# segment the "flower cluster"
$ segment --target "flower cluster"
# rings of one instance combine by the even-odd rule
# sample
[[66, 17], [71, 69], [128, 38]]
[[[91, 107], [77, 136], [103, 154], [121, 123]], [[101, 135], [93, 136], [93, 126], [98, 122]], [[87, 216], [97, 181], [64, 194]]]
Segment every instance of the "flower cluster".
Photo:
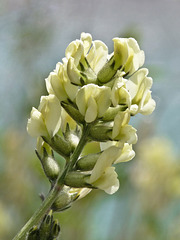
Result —
[[80, 40], [76, 40], [70, 43], [65, 52], [65, 58], [62, 59], [62, 63], [57, 63], [55, 70], [51, 72], [45, 81], [47, 90], [50, 95], [42, 97], [38, 109], [33, 108], [31, 114], [27, 127], [28, 132], [31, 136], [39, 138], [37, 151], [46, 174], [50, 180], [53, 180], [55, 175], [62, 171], [58, 166], [51, 151], [54, 150], [63, 156], [67, 161], [67, 163], [72, 161], [73, 155], [83, 135], [83, 129], [88, 127], [88, 135], [87, 142], [95, 141], [100, 143], [101, 152], [90, 154], [86, 156], [80, 156], [71, 166], [64, 179], [64, 191], [62, 195], [68, 198], [69, 203], [78, 197], [84, 196], [93, 188], [99, 188], [110, 194], [116, 192], [119, 187], [119, 182], [115, 167], [116, 163], [125, 162], [131, 160], [135, 154], [131, 145], [136, 143], [137, 139], [136, 129], [132, 127], [129, 123], [131, 117], [139, 113], [146, 115], [152, 113], [155, 108], [155, 102], [151, 96], [152, 77], [148, 77], [148, 70], [145, 68], [141, 68], [144, 63], [144, 52], [140, 49], [136, 40], [132, 38], [114, 38], [114, 52], [109, 55], [107, 46], [100, 40], [92, 41], [91, 35], [87, 33], [82, 33]]

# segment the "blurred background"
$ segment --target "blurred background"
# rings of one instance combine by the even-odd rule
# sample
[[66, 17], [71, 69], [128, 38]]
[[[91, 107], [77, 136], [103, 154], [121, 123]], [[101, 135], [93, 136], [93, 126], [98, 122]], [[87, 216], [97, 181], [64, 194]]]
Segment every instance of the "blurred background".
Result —
[[37, 141], [26, 134], [26, 125], [32, 106], [38, 107], [40, 95], [46, 95], [45, 84], [44, 80], [55, 67], [56, 63], [64, 57], [65, 48], [73, 40], [80, 37], [80, 32], [88, 32], [92, 34], [94, 40], [99, 39], [106, 43], [111, 52], [113, 48], [112, 37], [135, 37], [146, 54], [145, 66], [149, 69], [154, 82], [152, 95], [158, 105], [155, 111], [151, 116], [137, 116], [132, 123], [138, 130], [139, 140], [135, 147], [136, 155], [135, 160], [119, 165], [117, 169], [121, 185], [119, 191], [111, 197], [102, 191], [94, 190], [85, 198], [76, 202], [70, 209], [56, 215], [62, 225], [61, 240], [70, 240], [74, 239], [83, 240], [175, 240], [180, 239], [180, 132], [179, 124], [180, 120], [180, 22], [180, 0], [90, 0], [59, 0], [54, 1], [40, 0], [0, 0], [0, 70], [1, 74], [0, 85], [0, 240], [10, 240], [40, 205], [39, 193], [48, 193], [49, 184], [44, 175], [39, 162], [35, 155], [34, 150]]

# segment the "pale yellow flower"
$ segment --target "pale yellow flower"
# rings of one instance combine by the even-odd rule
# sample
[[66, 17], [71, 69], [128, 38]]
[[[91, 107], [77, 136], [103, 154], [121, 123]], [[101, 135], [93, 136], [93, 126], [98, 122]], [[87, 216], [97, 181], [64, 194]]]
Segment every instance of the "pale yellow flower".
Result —
[[111, 166], [118, 163], [130, 161], [135, 155], [135, 153], [132, 149], [132, 145], [127, 144], [129, 143], [122, 144], [121, 142], [110, 141], [107, 143], [102, 143], [101, 148], [101, 150], [104, 150], [100, 155], [94, 167], [90, 176], [91, 177], [87, 177], [87, 183], [89, 183], [96, 187], [105, 191], [106, 193], [111, 194], [115, 193], [118, 190], [119, 186], [119, 181], [117, 177], [117, 173], [115, 172], [115, 168]]
[[126, 80], [122, 77], [117, 77], [119, 78], [115, 79], [112, 89], [112, 103], [115, 108], [118, 105], [124, 104], [128, 106], [126, 107], [130, 107], [131, 101], [131, 97], [127, 89], [126, 88], [126, 84], [127, 80]]
[[66, 58], [69, 59], [71, 57], [75, 59], [75, 65], [79, 65], [78, 64], [81, 58], [84, 54], [84, 50], [83, 43], [81, 40], [74, 40], [76, 41], [72, 41], [68, 46], [66, 49], [65, 54]]
[[66, 50], [67, 66], [67, 73], [72, 83], [76, 84], [77, 85], [81, 85], [85, 83], [95, 83], [97, 79], [97, 74], [102, 67], [103, 67], [107, 60], [108, 54], [108, 49], [106, 45], [102, 42], [98, 40], [94, 41], [92, 41], [92, 37], [90, 34], [86, 33], [82, 33], [81, 35], [81, 39], [79, 40], [74, 41], [70, 43]]
[[108, 50], [107, 46], [101, 41], [97, 40], [92, 42], [92, 46], [86, 58], [87, 58], [88, 61], [91, 67], [96, 74], [99, 72], [106, 62], [108, 57]]
[[144, 63], [145, 58], [144, 53], [144, 51], [140, 50], [139, 46], [137, 42], [134, 38], [115, 38], [113, 39], [114, 43], [114, 57], [115, 63], [114, 68], [118, 70], [120, 67], [126, 74], [130, 75], [140, 68]]
[[93, 169], [90, 177], [88, 179], [87, 177], [87, 182], [105, 191], [110, 194], [112, 194], [116, 191], [118, 190], [119, 186], [119, 181], [118, 181], [116, 172], [114, 167], [111, 167], [114, 162], [116, 161], [119, 156], [120, 152], [121, 154], [121, 149], [117, 147], [113, 146], [110, 147], [101, 153]]
[[69, 193], [70, 194], [76, 196], [77, 200], [79, 200], [83, 198], [88, 194], [90, 193], [92, 189], [88, 188], [70, 188]]
[[82, 31], [81, 36], [80, 38], [83, 43], [84, 53], [85, 58], [89, 52], [90, 49], [92, 44], [92, 38], [91, 34], [83, 32]]
[[148, 77], [147, 78], [148, 73], [148, 69], [144, 68], [143, 68], [139, 70], [130, 77], [126, 84], [126, 87], [131, 97], [132, 102], [131, 103], [132, 105], [130, 109], [133, 115], [138, 113], [139, 112], [145, 115], [150, 114], [154, 111], [155, 107], [155, 102], [151, 97], [151, 93], [150, 89], [152, 85], [152, 78]]
[[100, 143], [100, 147], [101, 151], [105, 151], [103, 150], [107, 149], [112, 146], [118, 147], [118, 148], [122, 150], [120, 152], [119, 150], [119, 155], [115, 161], [112, 163], [115, 164], [122, 162], [126, 162], [132, 160], [134, 158], [135, 154], [134, 150], [132, 148], [132, 144], [124, 143], [123, 144], [120, 140], [119, 142], [117, 141], [109, 141], [107, 142], [102, 142]]
[[132, 160], [134, 158], [135, 154], [134, 150], [132, 148], [132, 144], [124, 143], [121, 153], [117, 159], [115, 160], [114, 164], [116, 164], [122, 162], [126, 162]]
[[32, 108], [31, 115], [30, 119], [28, 119], [27, 128], [28, 133], [32, 136], [35, 137], [43, 136], [48, 137], [53, 137], [58, 131], [60, 127], [61, 121], [61, 107], [59, 101], [56, 97], [57, 96], [50, 94], [52, 95], [46, 96], [42, 96], [40, 102], [38, 109], [34, 108]]
[[[79, 40], [74, 41], [70, 43], [66, 49], [65, 56], [66, 54], [67, 62], [67, 73], [70, 80], [73, 84], [80, 85], [88, 81], [93, 82], [96, 80], [96, 77], [93, 71], [91, 71], [85, 58], [86, 52], [87, 54], [88, 49], [87, 49], [90, 44], [91, 38], [90, 40], [89, 36], [84, 36], [83, 39], [83, 41]], [[83, 44], [84, 41], [85, 47]]]
[[57, 62], [56, 68], [53, 73], [52, 71], [46, 80], [46, 87], [49, 94], [53, 94], [61, 101], [65, 101], [69, 98], [72, 102], [73, 101], [76, 95], [77, 90], [78, 90], [76, 86], [72, 85], [67, 75], [66, 68], [67, 68], [67, 64], [66, 62], [63, 64], [59, 62], [58, 64]]
[[97, 161], [95, 165], [90, 178], [90, 182], [95, 182], [103, 173], [106, 168], [111, 166], [118, 158], [121, 153], [121, 149], [115, 146], [111, 146], [102, 152]]
[[85, 121], [89, 123], [92, 122], [98, 118], [102, 117], [105, 112], [109, 107], [111, 103], [110, 97], [111, 95], [111, 91], [109, 87], [105, 87], [105, 86], [100, 87], [94, 84], [90, 84], [83, 86], [78, 92], [76, 98], [76, 103], [80, 112], [84, 117], [85, 115]]
[[43, 136], [47, 136], [48, 134], [47, 129], [45, 125], [44, 118], [41, 112], [37, 110], [37, 109], [33, 107], [30, 115], [30, 119], [28, 119], [27, 128], [27, 132], [33, 137]]
[[[38, 109], [33, 108], [27, 126], [28, 133], [32, 136], [38, 137], [37, 150], [40, 159], [47, 152], [48, 157], [52, 155], [51, 147], [61, 155], [71, 160], [75, 167], [68, 170], [64, 180], [65, 185], [62, 193], [63, 203], [57, 201], [54, 206], [57, 210], [69, 205], [75, 200], [83, 197], [88, 194], [91, 189], [86, 189], [95, 187], [101, 189], [110, 194], [112, 194], [118, 190], [119, 186], [119, 182], [117, 174], [113, 165], [122, 162], [130, 161], [135, 155], [131, 145], [136, 143], [137, 139], [136, 129], [129, 125], [130, 117], [138, 113], [151, 114], [155, 107], [155, 102], [151, 96], [152, 78], [148, 77], [148, 70], [144, 68], [139, 70], [144, 63], [145, 57], [136, 40], [132, 38], [114, 38], [114, 52], [108, 55], [108, 48], [104, 43], [98, 40], [93, 41], [91, 35], [87, 33], [82, 33], [80, 39], [73, 41], [67, 46], [62, 63], [58, 62], [54, 71], [50, 73], [46, 81], [47, 92], [51, 95], [42, 97]], [[75, 150], [83, 134], [83, 126], [88, 125], [88, 141], [100, 142], [101, 153], [98, 148], [98, 153], [89, 155], [83, 157], [79, 156], [78, 163], [74, 162]], [[56, 179], [47, 168], [52, 166], [54, 160], [53, 157], [47, 162], [42, 162], [46, 175], [51, 179]], [[41, 140], [44, 139], [47, 143]]]
[[107, 193], [110, 194], [114, 194], [119, 188], [119, 183], [118, 176], [116, 172], [114, 167], [107, 167], [99, 179], [97, 179], [94, 183], [93, 181], [93, 186], [97, 187], [102, 190], [103, 190]]
[[123, 143], [135, 144], [137, 142], [137, 138], [136, 129], [134, 128], [130, 125], [128, 125], [130, 118], [130, 114], [128, 109], [127, 111], [121, 112], [119, 112], [116, 116], [114, 120], [114, 124], [112, 132], [112, 139], [121, 141]]

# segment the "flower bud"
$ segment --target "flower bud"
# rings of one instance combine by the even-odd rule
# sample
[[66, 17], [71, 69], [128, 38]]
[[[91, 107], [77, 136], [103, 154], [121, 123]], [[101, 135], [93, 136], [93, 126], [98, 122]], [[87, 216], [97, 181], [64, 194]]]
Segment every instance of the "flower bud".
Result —
[[46, 175], [51, 181], [55, 181], [58, 177], [60, 170], [58, 163], [56, 162], [54, 158], [49, 156], [50, 157], [46, 157], [41, 161], [43, 166], [44, 171]]
[[[45, 175], [47, 176], [50, 181], [55, 181], [59, 175], [60, 171], [59, 165], [58, 164], [55, 160], [51, 149], [51, 153], [49, 153], [50, 149], [50, 148], [46, 143], [42, 141], [41, 147], [39, 146], [38, 145], [38, 150], [36, 150], [36, 153], [41, 162]], [[37, 141], [40, 142], [40, 141], [41, 140]], [[37, 144], [40, 145], [40, 143]], [[43, 154], [42, 152], [43, 150]]]
[[70, 195], [68, 191], [70, 189], [66, 187], [64, 187], [62, 191], [59, 192], [58, 196], [53, 204], [52, 203], [51, 209], [56, 212], [62, 211], [67, 208], [71, 206], [71, 202], [73, 201], [71, 193]]
[[73, 152], [74, 150], [77, 146], [79, 142], [79, 138], [80, 139], [78, 135], [79, 135], [78, 132], [79, 131], [74, 130], [76, 131], [70, 131], [69, 125], [67, 123], [66, 127], [66, 131], [64, 133], [65, 140], [71, 145], [71, 148]]

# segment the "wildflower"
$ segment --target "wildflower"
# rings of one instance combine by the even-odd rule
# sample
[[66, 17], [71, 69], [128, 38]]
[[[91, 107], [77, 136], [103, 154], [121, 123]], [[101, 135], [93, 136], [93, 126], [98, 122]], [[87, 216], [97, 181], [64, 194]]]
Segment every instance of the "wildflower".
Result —
[[97, 79], [97, 74], [106, 62], [107, 61], [108, 53], [108, 49], [106, 45], [101, 41], [92, 41], [92, 39], [91, 35], [86, 33], [82, 33], [80, 38], [82, 39], [71, 42], [67, 48], [65, 53], [67, 60], [67, 73], [71, 82], [76, 85], [82, 85], [90, 83], [95, 83]]
[[[38, 151], [41, 161], [46, 168], [47, 162], [41, 160], [49, 158], [55, 162], [50, 152], [51, 148], [67, 160], [66, 164], [69, 163], [68, 170], [64, 176], [64, 189], [60, 195], [62, 199], [62, 205], [59, 201], [58, 206], [69, 206], [75, 199], [86, 195], [93, 188], [99, 188], [110, 194], [116, 192], [119, 187], [119, 182], [115, 167], [116, 163], [126, 162], [132, 159], [136, 155], [131, 146], [137, 142], [136, 129], [129, 124], [131, 116], [138, 113], [145, 114], [149, 114], [155, 109], [155, 102], [151, 96], [152, 78], [148, 77], [148, 70], [142, 67], [145, 57], [136, 40], [132, 38], [114, 38], [114, 51], [109, 54], [107, 46], [101, 41], [97, 40], [93, 41], [91, 35], [87, 33], [82, 33], [80, 39], [73, 41], [67, 46], [62, 63], [58, 62], [54, 71], [52, 71], [46, 80], [46, 86], [49, 96], [43, 97], [41, 99], [40, 105], [38, 109], [33, 108], [29, 119], [27, 128], [30, 135], [38, 137], [43, 137], [44, 143], [40, 147]], [[85, 127], [88, 131], [88, 135], [85, 138], [84, 144], [89, 141], [95, 141], [100, 143], [101, 151], [84, 156], [80, 156], [79, 143], [81, 146]], [[79, 156], [75, 155], [78, 148]], [[43, 149], [42, 148], [46, 150], [46, 157]]]
[[55, 96], [55, 95], [50, 94], [49, 96], [42, 96], [40, 102], [38, 109], [37, 109], [33, 107], [31, 112], [31, 116], [28, 120], [27, 129], [28, 133], [33, 137], [36, 137], [43, 136], [52, 138], [58, 131], [60, 127], [61, 121], [61, 107], [59, 101]]
[[92, 171], [91, 175], [87, 181], [89, 183], [99, 188], [110, 194], [112, 194], [116, 191], [118, 190], [119, 186], [119, 181], [118, 181], [116, 172], [114, 167], [111, 167], [118, 157], [121, 151], [122, 150], [114, 146], [112, 146], [104, 151], [103, 152], [99, 157]]
[[144, 63], [144, 59], [145, 59], [144, 55], [144, 51], [140, 50], [139, 46], [137, 42], [134, 38], [115, 38], [113, 39], [114, 43], [114, 56], [115, 64], [114, 68], [117, 69], [121, 67], [123, 71], [124, 71], [126, 75], [130, 75], [140, 68]]
[[46, 80], [46, 87], [49, 94], [53, 94], [61, 101], [67, 101], [69, 98], [72, 102], [74, 100], [77, 90], [78, 90], [76, 86], [72, 85], [69, 79], [66, 71], [67, 65], [65, 62], [64, 65], [61, 63], [57, 63], [56, 68], [53, 73], [52, 71]]
[[138, 113], [139, 112], [145, 115], [151, 114], [154, 111], [155, 107], [155, 102], [152, 98], [150, 89], [152, 85], [152, 78], [148, 77], [147, 78], [148, 73], [148, 69], [144, 68], [143, 68], [139, 70], [130, 77], [126, 85], [126, 87], [131, 97], [132, 104], [131, 109], [132, 114], [134, 115]]
[[76, 103], [80, 112], [84, 117], [85, 115], [85, 121], [88, 123], [92, 122], [98, 118], [102, 117], [110, 105], [111, 103], [110, 99], [111, 93], [111, 91], [109, 87], [104, 86], [100, 87], [94, 84], [90, 84], [83, 86], [78, 92], [76, 98]]
[[114, 123], [112, 133], [112, 139], [121, 141], [121, 142], [125, 143], [125, 142], [130, 144], [134, 144], [137, 142], [137, 138], [136, 129], [134, 128], [130, 125], [128, 125], [130, 119], [130, 115], [129, 110], [127, 110], [123, 112], [119, 112], [116, 116], [114, 120]]

